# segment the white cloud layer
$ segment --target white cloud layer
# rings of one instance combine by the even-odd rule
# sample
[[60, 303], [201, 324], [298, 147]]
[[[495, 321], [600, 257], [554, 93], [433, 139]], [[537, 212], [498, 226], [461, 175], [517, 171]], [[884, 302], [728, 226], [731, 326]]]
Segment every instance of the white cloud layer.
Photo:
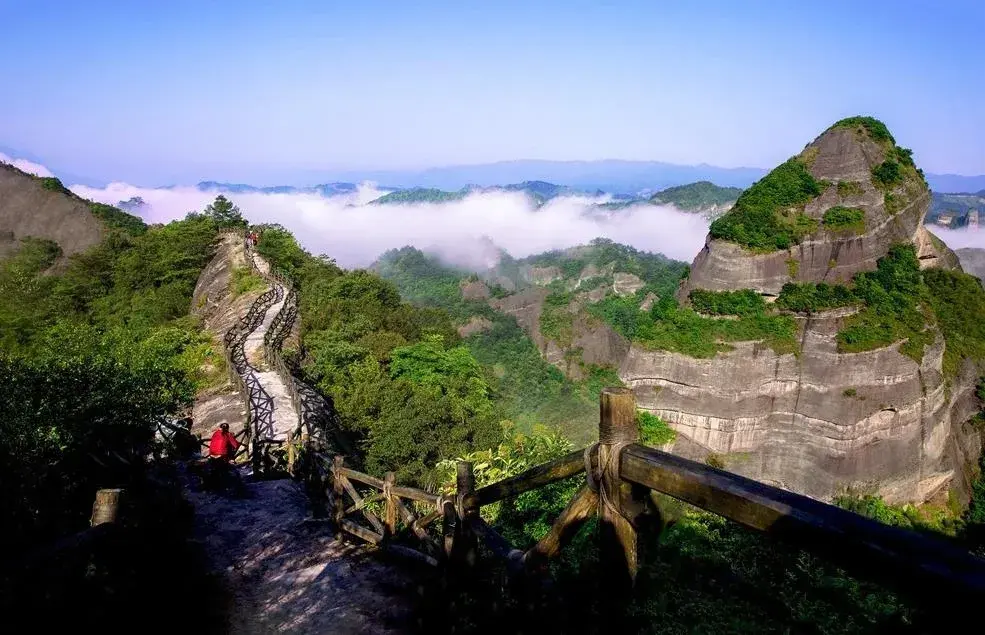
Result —
[[[252, 223], [278, 222], [293, 232], [310, 252], [329, 255], [346, 267], [368, 266], [385, 250], [410, 245], [439, 253], [455, 263], [477, 267], [490, 264], [489, 240], [516, 257], [582, 244], [600, 236], [689, 262], [703, 244], [708, 222], [700, 215], [683, 213], [670, 207], [639, 205], [603, 214], [589, 214], [595, 203], [606, 200], [586, 197], [563, 197], [552, 200], [537, 209], [524, 193], [506, 192], [477, 193], [459, 201], [432, 204], [372, 205], [368, 203], [383, 194], [371, 184], [364, 184], [352, 195], [325, 197], [312, 193], [276, 194], [250, 193], [226, 194]], [[183, 217], [189, 211], [203, 209], [217, 194], [190, 187], [163, 189], [140, 188], [117, 182], [101, 189], [75, 185], [70, 188], [81, 196], [109, 204], [139, 196], [148, 204], [140, 214], [149, 222], [162, 222]]]
[[51, 177], [55, 175], [44, 166], [30, 161], [22, 159], [14, 159], [0, 152], [0, 162], [7, 163], [23, 171], [39, 177]]
[[[327, 197], [314, 193], [258, 193], [226, 194], [252, 223], [278, 223], [291, 230], [305, 248], [316, 254], [326, 254], [345, 267], [367, 267], [385, 250], [410, 245], [439, 254], [451, 262], [480, 269], [495, 264], [496, 254], [490, 242], [519, 258], [549, 250], [587, 243], [600, 236], [690, 263], [703, 245], [709, 222], [701, 215], [681, 212], [673, 207], [639, 204], [616, 211], [600, 212], [594, 205], [606, 201], [607, 197], [559, 197], [538, 208], [521, 192], [478, 192], [459, 201], [429, 204], [373, 205], [369, 203], [383, 194], [371, 183], [364, 183], [352, 194]], [[82, 197], [112, 205], [138, 196], [147, 204], [137, 213], [152, 224], [183, 218], [190, 211], [200, 211], [217, 196], [217, 191], [200, 191], [197, 187], [145, 188], [117, 182], [100, 189], [75, 184], [69, 188]], [[985, 231], [932, 229], [952, 249], [967, 247], [985, 248]], [[54, 176], [45, 166], [0, 154], [0, 160], [39, 176]]]

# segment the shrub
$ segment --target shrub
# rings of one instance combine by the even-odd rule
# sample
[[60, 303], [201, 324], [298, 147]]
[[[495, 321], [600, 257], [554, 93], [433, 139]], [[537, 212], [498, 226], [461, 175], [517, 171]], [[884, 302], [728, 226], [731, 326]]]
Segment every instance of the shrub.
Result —
[[710, 227], [710, 235], [714, 238], [735, 242], [751, 250], [768, 252], [789, 248], [817, 229], [817, 222], [800, 211], [807, 202], [820, 195], [823, 189], [822, 184], [813, 178], [802, 161], [795, 156], [779, 166], [742, 193], [730, 212], [715, 220]]
[[891, 159], [888, 159], [880, 165], [872, 169], [872, 177], [875, 185], [883, 189], [890, 188], [903, 180], [903, 175], [902, 175], [899, 163]]
[[745, 289], [734, 291], [711, 291], [699, 289], [695, 289], [689, 295], [693, 308], [700, 313], [716, 315], [745, 315], [760, 314], [766, 311], [765, 302], [760, 294], [750, 289]]
[[90, 202], [89, 207], [90, 211], [104, 222], [110, 228], [120, 230], [132, 235], [141, 235], [147, 231], [147, 225], [139, 218], [123, 211], [115, 207], [96, 202]]
[[664, 445], [673, 441], [676, 437], [676, 433], [665, 421], [653, 414], [640, 409], [637, 413], [637, 422], [640, 434], [640, 442], [644, 445], [655, 447]]
[[852, 398], [857, 396], [857, 390], [854, 388], [847, 388], [842, 392], [843, 396], [847, 397]]
[[40, 180], [42, 188], [48, 191], [67, 193], [67, 190], [59, 179], [54, 177], [41, 177]]
[[821, 283], [786, 283], [782, 288], [775, 304], [779, 308], [798, 312], [811, 313], [849, 305], [859, 301], [852, 289], [844, 285]]
[[851, 231], [857, 234], [863, 233], [865, 229], [864, 214], [864, 210], [857, 208], [852, 208], [840, 206], [836, 206], [826, 210], [823, 216], [822, 222], [825, 227], [834, 230]]
[[884, 123], [870, 116], [855, 116], [849, 118], [843, 119], [835, 123], [832, 127], [855, 128], [861, 127], [868, 133], [870, 137], [877, 141], [895, 144], [895, 140]]

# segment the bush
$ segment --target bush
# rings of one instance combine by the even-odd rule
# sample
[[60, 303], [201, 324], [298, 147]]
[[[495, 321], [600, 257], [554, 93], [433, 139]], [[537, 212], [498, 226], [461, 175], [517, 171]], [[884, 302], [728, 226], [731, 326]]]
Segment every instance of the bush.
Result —
[[741, 194], [730, 212], [711, 223], [710, 234], [712, 238], [732, 241], [754, 251], [769, 252], [789, 248], [817, 229], [817, 222], [802, 213], [803, 206], [822, 192], [822, 184], [813, 178], [801, 159], [794, 157], [780, 165]]
[[760, 294], [750, 289], [745, 289], [734, 291], [711, 291], [696, 289], [691, 292], [689, 297], [693, 307], [698, 313], [717, 315], [734, 315], [741, 316], [765, 313], [766, 308], [765, 302]]
[[826, 210], [823, 216], [822, 222], [825, 227], [829, 229], [836, 230], [851, 231], [857, 234], [865, 233], [865, 217], [864, 210], [857, 208], [852, 208], [840, 206], [836, 206]]
[[888, 159], [872, 170], [872, 177], [875, 185], [885, 190], [899, 183], [904, 179], [900, 168], [900, 164], [893, 160]]
[[113, 229], [117, 229], [135, 236], [143, 234], [147, 231], [147, 225], [139, 218], [123, 211], [115, 207], [96, 202], [89, 202], [89, 208], [92, 213], [103, 221], [107, 226]]
[[868, 133], [870, 137], [877, 141], [895, 144], [895, 140], [884, 123], [870, 116], [854, 116], [837, 122], [831, 127], [856, 128], [861, 127]]
[[68, 191], [59, 179], [54, 177], [40, 177], [40, 180], [42, 188], [48, 191], [64, 193], [68, 193]]
[[644, 445], [655, 447], [665, 445], [673, 441], [676, 437], [676, 433], [665, 421], [653, 414], [640, 409], [637, 413], [637, 422], [640, 434], [640, 442]]
[[797, 312], [811, 313], [850, 305], [860, 301], [855, 295], [853, 290], [844, 285], [821, 283], [786, 283], [782, 288], [775, 305], [779, 308]]

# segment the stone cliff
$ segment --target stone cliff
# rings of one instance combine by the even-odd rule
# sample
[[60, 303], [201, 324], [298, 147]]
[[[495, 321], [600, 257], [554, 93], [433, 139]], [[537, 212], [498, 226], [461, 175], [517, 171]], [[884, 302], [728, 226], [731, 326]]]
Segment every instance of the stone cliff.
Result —
[[[969, 421], [982, 407], [974, 392], [982, 370], [968, 358], [944, 371], [946, 341], [928, 306], [918, 304], [918, 311], [931, 316], [911, 344], [906, 337], [847, 353], [837, 336], [866, 305], [855, 302], [833, 309], [803, 312], [769, 309], [771, 315], [786, 316], [796, 322], [796, 352], [781, 352], [761, 341], [726, 341], [717, 354], [701, 358], [661, 349], [646, 340], [621, 336], [610, 321], [582, 310], [604, 298], [634, 293], [638, 310], [649, 313], [658, 297], [610, 267], [609, 289], [581, 287], [598, 272], [587, 270], [558, 282], [559, 269], [526, 271], [536, 286], [489, 303], [515, 317], [550, 362], [577, 379], [579, 370], [570, 360], [615, 367], [622, 381], [636, 392], [638, 405], [667, 421], [678, 434], [671, 451], [698, 460], [713, 458], [735, 472], [821, 499], [830, 499], [849, 489], [878, 494], [890, 502], [921, 502], [952, 491], [965, 500], [982, 442]], [[776, 210], [777, 218], [764, 221], [792, 238], [755, 235], [753, 223], [763, 221], [762, 206], [740, 219], [728, 217], [742, 206], [742, 198], [725, 218], [734, 234], [757, 246], [710, 236], [677, 291], [679, 305], [688, 306], [692, 290], [722, 291], [753, 290], [771, 302], [788, 282], [853, 285], [853, 275], [874, 270], [893, 245], [913, 244], [919, 269], [937, 268], [961, 271], [956, 255], [922, 226], [931, 199], [921, 173], [880, 123], [870, 131], [871, 120], [854, 119], [834, 125], [793, 160], [806, 169], [796, 177], [816, 193]], [[573, 314], [563, 343], [540, 331], [548, 284], [572, 291], [570, 304], [555, 310]], [[784, 200], [775, 183], [766, 183], [771, 188], [761, 200]], [[727, 314], [688, 319], [739, 319]]]
[[[901, 342], [858, 353], [839, 352], [835, 336], [856, 306], [796, 316], [801, 340], [799, 354], [780, 354], [756, 342], [738, 343], [733, 350], [702, 360], [634, 346], [620, 365], [620, 377], [637, 392], [639, 404], [670, 422], [679, 434], [673, 451], [699, 459], [715, 453], [730, 470], [826, 500], [851, 487], [874, 492], [893, 502], [922, 502], [953, 487], [960, 495], [968, 492], [968, 467], [977, 457], [980, 440], [965, 422], [981, 408], [974, 394], [979, 372], [967, 359], [956, 377], [945, 377], [942, 370], [945, 341], [936, 329], [919, 362], [900, 352]], [[880, 166], [902, 152], [891, 142], [874, 138], [863, 124], [831, 127], [799, 155], [824, 191], [802, 207], [817, 229], [791, 248], [762, 254], [730, 241], [709, 238], [677, 295], [684, 303], [694, 289], [721, 290], [753, 289], [766, 296], [776, 296], [787, 282], [847, 282], [859, 271], [871, 271], [894, 243], [914, 244], [922, 267], [958, 267], [956, 256], [922, 226], [931, 199], [922, 178], [903, 179], [890, 188], [878, 180]], [[847, 232], [825, 227], [828, 210], [838, 207], [862, 210], [864, 223]]]

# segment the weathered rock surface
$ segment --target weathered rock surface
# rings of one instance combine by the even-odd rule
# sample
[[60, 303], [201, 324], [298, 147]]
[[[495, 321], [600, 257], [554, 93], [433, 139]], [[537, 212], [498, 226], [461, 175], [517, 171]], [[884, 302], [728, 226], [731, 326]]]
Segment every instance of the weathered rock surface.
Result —
[[307, 499], [298, 484], [289, 480], [248, 483], [249, 497], [231, 498], [203, 492], [189, 492], [188, 497], [195, 507], [195, 535], [205, 546], [213, 570], [221, 576], [230, 597], [229, 622], [230, 633], [252, 634], [283, 632], [310, 634], [318, 633], [365, 634], [407, 632], [411, 627], [414, 592], [411, 576], [397, 568], [385, 565], [373, 557], [371, 548], [346, 545], [330, 533], [324, 523], [306, 523]]
[[[885, 160], [885, 149], [867, 137], [847, 128], [832, 128], [809, 145], [800, 156], [814, 156], [810, 172], [817, 179], [831, 182], [820, 196], [807, 204], [804, 213], [820, 222], [825, 210], [837, 205], [860, 208], [865, 212], [866, 231], [860, 235], [842, 235], [822, 230], [791, 249], [762, 254], [753, 253], [734, 243], [709, 238], [692, 265], [690, 276], [681, 287], [678, 298], [684, 302], [692, 289], [726, 290], [749, 288], [768, 295], [778, 295], [784, 283], [806, 281], [845, 282], [861, 271], [875, 270], [878, 258], [884, 256], [891, 244], [901, 242], [916, 243], [930, 202], [930, 195], [925, 186], [913, 192], [908, 203], [894, 214], [886, 211], [883, 193], [872, 184], [871, 170]], [[861, 189], [861, 194], [840, 196], [837, 186], [838, 182], [855, 182]]]
[[622, 272], [617, 272], [613, 274], [613, 291], [616, 295], [623, 296], [629, 296], [634, 294], [645, 286], [644, 282], [640, 278], [634, 274]]
[[52, 240], [60, 245], [64, 256], [82, 252], [101, 241], [106, 232], [103, 223], [91, 213], [85, 201], [73, 195], [44, 189], [39, 180], [5, 163], [0, 163], [0, 256], [14, 249], [20, 240], [28, 236]]
[[472, 281], [464, 282], [461, 286], [462, 297], [467, 300], [483, 300], [488, 298], [491, 294], [490, 289], [483, 281]]
[[[638, 404], [670, 422], [679, 435], [672, 451], [697, 459], [718, 454], [729, 470], [821, 499], [829, 499], [851, 486], [874, 492], [893, 502], [922, 502], [951, 487], [962, 496], [968, 495], [969, 466], [974, 464], [982, 440], [965, 422], [980, 408], [974, 395], [977, 375], [970, 362], [958, 377], [946, 381], [941, 372], [945, 341], [939, 332], [919, 363], [899, 352], [899, 344], [851, 355], [838, 352], [835, 337], [851, 308], [798, 317], [802, 341], [800, 355], [780, 355], [758, 342], [737, 343], [732, 351], [705, 360], [632, 346], [620, 365], [619, 376], [636, 391]], [[809, 145], [801, 156], [808, 159], [812, 176], [832, 182], [820, 196], [807, 204], [804, 213], [820, 221], [826, 209], [836, 205], [864, 209], [866, 232], [854, 237], [821, 230], [789, 250], [759, 255], [727, 241], [708, 240], [678, 292], [684, 301], [692, 289], [729, 290], [750, 288], [775, 297], [787, 281], [846, 282], [857, 272], [871, 270], [894, 242], [914, 243], [922, 267], [958, 267], [957, 256], [922, 226], [930, 195], [923, 185], [906, 184], [906, 204], [894, 214], [885, 209], [883, 193], [872, 184], [871, 170], [885, 160], [885, 148], [857, 130], [833, 127]], [[838, 194], [837, 182], [855, 181], [857, 193], [844, 197]]]
[[457, 331], [460, 337], [466, 338], [474, 334], [483, 332], [492, 328], [493, 324], [491, 321], [486, 318], [479, 316], [472, 316], [468, 322], [457, 327]]

